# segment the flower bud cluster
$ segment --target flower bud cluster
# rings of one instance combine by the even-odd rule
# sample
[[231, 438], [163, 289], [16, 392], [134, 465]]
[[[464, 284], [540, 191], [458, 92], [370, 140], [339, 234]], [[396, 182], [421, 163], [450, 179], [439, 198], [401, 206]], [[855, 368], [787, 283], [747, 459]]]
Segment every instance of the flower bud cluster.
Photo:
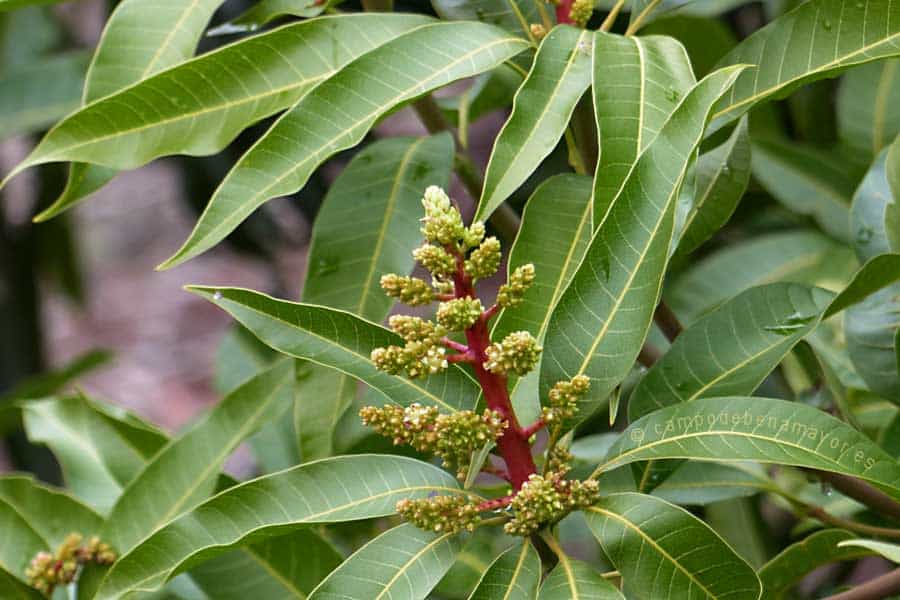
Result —
[[548, 394], [549, 406], [543, 408], [543, 420], [548, 426], [560, 423], [573, 417], [578, 411], [577, 401], [589, 390], [591, 380], [585, 375], [577, 375], [569, 381], [558, 381]]
[[585, 27], [592, 15], [594, 6], [593, 0], [574, 0], [574, 1], [570, 9], [569, 17], [574, 24], [579, 27]]
[[422, 202], [425, 212], [421, 231], [428, 242], [434, 243], [439, 246], [455, 248], [462, 251], [478, 246], [484, 237], [485, 231], [483, 223], [477, 222], [466, 228], [463, 223], [460, 213], [452, 204], [444, 190], [437, 186], [430, 186], [425, 192]]
[[502, 256], [500, 241], [495, 237], [492, 236], [487, 238], [474, 250], [470, 254], [464, 265], [464, 270], [473, 280], [484, 279], [489, 277], [495, 274], [500, 264]]
[[519, 331], [508, 334], [500, 343], [495, 343], [488, 347], [485, 352], [487, 359], [484, 364], [485, 369], [496, 374], [513, 373], [522, 376], [531, 371], [537, 363], [542, 349], [538, 344], [535, 338], [527, 331]]
[[463, 331], [474, 325], [481, 317], [484, 310], [480, 300], [476, 298], [466, 297], [446, 301], [440, 304], [436, 314], [436, 319], [438, 323], [448, 331]]
[[54, 554], [44, 551], [38, 553], [30, 562], [25, 572], [26, 578], [31, 586], [49, 597], [58, 585], [67, 585], [75, 580], [80, 566], [88, 562], [94, 562], [98, 564], [111, 564], [116, 558], [110, 546], [102, 542], [96, 537], [91, 537], [84, 545], [82, 535], [77, 533], [70, 533]]
[[457, 533], [463, 531], [472, 531], [481, 519], [477, 505], [470, 501], [465, 495], [444, 495], [415, 500], [404, 499], [397, 503], [396, 510], [404, 519], [424, 530], [447, 533]]
[[517, 267], [510, 276], [508, 283], [501, 285], [497, 297], [497, 304], [504, 308], [510, 308], [518, 306], [522, 301], [525, 293], [530, 287], [534, 281], [535, 277], [535, 269], [533, 264], [530, 263]]
[[546, 29], [543, 24], [537, 23], [531, 23], [529, 27], [531, 33], [535, 40], [535, 41], [540, 42], [548, 33]]
[[435, 277], [445, 280], [453, 275], [456, 269], [456, 261], [455, 257], [441, 247], [426, 243], [413, 251], [413, 258], [418, 262]]
[[599, 486], [595, 480], [580, 481], [563, 479], [559, 473], [551, 473], [547, 475], [532, 474], [514, 497], [510, 505], [514, 515], [512, 519], [504, 525], [504, 530], [511, 535], [528, 536], [543, 526], [557, 521], [572, 511], [592, 505], [599, 498]]
[[426, 305], [432, 302], [434, 294], [431, 286], [423, 280], [418, 278], [407, 276], [402, 276], [395, 274], [386, 274], [381, 277], [380, 284], [382, 288], [388, 296], [398, 299], [403, 303], [412, 306]]
[[406, 341], [403, 347], [392, 345], [385, 348], [376, 348], [371, 353], [371, 358], [377, 369], [393, 374], [404, 372], [411, 378], [417, 378], [436, 373], [446, 369], [448, 365], [445, 355], [445, 350], [440, 344], [440, 340], [447, 333], [444, 328], [429, 321], [416, 317], [400, 315], [394, 315], [389, 321], [391, 328]]
[[458, 478], [465, 479], [473, 452], [483, 447], [487, 442], [496, 440], [507, 427], [507, 423], [496, 411], [486, 410], [480, 415], [472, 411], [460, 411], [450, 414], [440, 414], [436, 407], [413, 404], [405, 408], [395, 405], [387, 405], [383, 407], [365, 407], [359, 412], [364, 424], [370, 426], [377, 432], [392, 439], [395, 445], [407, 444], [419, 451], [439, 456], [447, 467], [456, 469]]

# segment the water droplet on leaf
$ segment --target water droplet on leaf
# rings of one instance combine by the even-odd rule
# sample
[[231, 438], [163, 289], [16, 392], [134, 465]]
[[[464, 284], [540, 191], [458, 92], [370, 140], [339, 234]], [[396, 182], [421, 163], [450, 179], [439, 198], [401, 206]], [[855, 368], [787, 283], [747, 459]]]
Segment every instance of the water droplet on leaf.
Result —
[[222, 291], [216, 291], [213, 296], [213, 298], [216, 302], [217, 301], [221, 300], [223, 296], [221, 292]]

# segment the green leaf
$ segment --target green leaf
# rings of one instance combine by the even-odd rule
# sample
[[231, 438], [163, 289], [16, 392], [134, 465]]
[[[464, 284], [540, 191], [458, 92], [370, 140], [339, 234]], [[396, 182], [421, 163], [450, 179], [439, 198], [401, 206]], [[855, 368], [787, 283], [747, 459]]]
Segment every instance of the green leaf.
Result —
[[853, 560], [871, 554], [867, 551], [852, 547], [844, 548], [840, 547], [840, 542], [855, 538], [855, 534], [839, 529], [829, 529], [815, 532], [804, 539], [789, 546], [763, 566], [758, 573], [763, 585], [763, 598], [775, 600], [779, 600], [786, 597], [788, 591], [806, 575], [819, 567], [832, 562], [844, 560]]
[[[108, 19], [87, 73], [82, 100], [86, 104], [112, 94], [153, 74], [187, 60], [192, 57], [205, 27], [222, 0], [200, 0], [189, 2], [181, 0], [163, 0], [150, 6], [142, 0], [123, 0], [116, 7]], [[71, 167], [66, 186], [60, 197], [35, 218], [40, 221], [48, 219], [76, 204], [108, 183], [117, 174], [114, 169], [75, 162]], [[137, 30], [141, 31], [139, 44], [135, 43], [134, 37]]]
[[580, 405], [582, 417], [586, 417], [621, 381], [632, 367], [651, 324], [653, 311], [658, 299], [674, 229], [675, 200], [689, 160], [702, 138], [707, 114], [713, 103], [729, 87], [740, 69], [715, 72], [702, 81], [686, 96], [654, 140], [640, 156], [603, 222], [595, 233], [585, 257], [553, 312], [544, 345], [540, 379], [541, 398], [558, 381], [583, 373], [591, 378], [591, 389]]
[[338, 4], [338, 2], [330, 0], [325, 1], [309, 0], [261, 0], [244, 12], [230, 23], [210, 31], [209, 35], [236, 33], [244, 31], [253, 31], [282, 16], [296, 16], [306, 18], [311, 18], [319, 15], [330, 5]]
[[658, 134], [678, 103], [696, 82], [684, 47], [673, 38], [662, 36], [634, 37], [597, 32], [594, 39], [593, 80], [592, 94], [601, 151], [594, 181], [594, 228], [602, 222], [629, 175], [638, 156]]
[[205, 500], [214, 490], [224, 461], [240, 443], [267, 421], [278, 415], [293, 401], [294, 361], [284, 360], [243, 384], [218, 404], [201, 420], [159, 452], [129, 484], [110, 511], [102, 536], [121, 553], [126, 553], [153, 532], [199, 502]]
[[749, 289], [699, 319], [678, 336], [663, 358], [654, 364], [634, 390], [629, 401], [629, 416], [632, 421], [660, 408], [705, 397], [751, 395], [762, 382], [778, 365], [787, 353], [816, 326], [833, 297], [830, 292], [800, 284], [776, 283]]
[[469, 597], [469, 600], [532, 600], [536, 597], [541, 579], [541, 563], [539, 555], [529, 541], [525, 541], [507, 550], [496, 559], [482, 577], [476, 588]]
[[473, 407], [479, 392], [478, 385], [461, 369], [452, 364], [444, 373], [419, 380], [390, 375], [376, 369], [370, 358], [371, 351], [376, 348], [398, 343], [399, 336], [382, 327], [348, 313], [319, 306], [288, 302], [249, 290], [190, 287], [190, 291], [206, 298], [230, 314], [267, 344], [278, 351], [336, 369], [363, 381], [381, 392], [394, 402], [405, 405], [417, 402], [434, 404], [450, 411]]
[[890, 243], [887, 236], [887, 209], [894, 202], [887, 178], [886, 165], [888, 150], [884, 149], [876, 158], [854, 194], [851, 210], [851, 232], [853, 245], [860, 260], [867, 260], [878, 255], [891, 252]]
[[620, 572], [629, 598], [652, 598], [675, 597], [689, 599], [708, 599], [730, 597], [754, 600], [760, 596], [761, 585], [753, 569], [742, 559], [706, 524], [683, 509], [651, 496], [633, 493], [604, 496], [596, 505], [585, 510], [588, 524], [609, 558]]
[[442, 20], [453, 21], [482, 21], [494, 24], [523, 38], [534, 41], [529, 27], [533, 23], [542, 23], [547, 30], [551, 29], [555, 21], [553, 10], [539, 0], [431, 0], [431, 4], [437, 14]]
[[564, 555], [559, 555], [559, 562], [546, 578], [541, 586], [538, 600], [624, 600], [624, 596], [610, 583], [605, 580], [588, 564], [580, 561], [571, 559]]
[[0, 136], [6, 137], [40, 131], [79, 106], [80, 96], [89, 57], [85, 52], [73, 52], [39, 60], [34, 63], [5, 71], [0, 78]]
[[773, 489], [774, 485], [762, 470], [752, 463], [737, 463], [725, 464], [717, 463], [685, 462], [680, 465], [667, 479], [653, 489], [653, 495], [675, 504], [704, 506], [718, 501], [750, 496]]
[[406, 498], [423, 498], [434, 492], [458, 492], [458, 485], [450, 475], [426, 463], [402, 457], [382, 455], [356, 455], [316, 461], [239, 485], [222, 492], [160, 529], [113, 565], [97, 594], [97, 600], [119, 598], [133, 590], [151, 591], [159, 587], [176, 574], [236, 546], [249, 542], [255, 542], [311, 524], [357, 520], [394, 514], [396, 501]]
[[871, 540], [857, 539], [851, 539], [838, 542], [838, 547], [843, 548], [852, 548], [856, 547], [865, 549], [877, 554], [895, 563], [900, 563], [900, 545], [890, 543]]
[[720, 62], [719, 66], [735, 64], [754, 64], [757, 68], [743, 73], [730, 93], [718, 103], [714, 117], [719, 123], [736, 118], [760, 102], [772, 98], [784, 97], [799, 86], [812, 81], [835, 76], [848, 67], [900, 54], [900, 20], [891, 6], [879, 0], [813, 0], [799, 4], [797, 8], [773, 21], [744, 40]]
[[726, 397], [700, 399], [661, 409], [638, 420], [629, 426], [611, 448], [604, 462], [596, 471], [601, 472], [640, 460], [682, 458], [713, 461], [747, 460], [805, 467], [844, 474], [868, 481], [895, 497], [900, 497], [900, 465], [864, 435], [824, 412], [805, 404], [765, 398]]
[[25, 571], [32, 558], [40, 551], [50, 550], [49, 545], [31, 526], [24, 515], [20, 513], [11, 505], [0, 499], [0, 529], [3, 533], [3, 544], [0, 544], [0, 569], [12, 575], [21, 581], [26, 583]]
[[894, 201], [888, 204], [885, 210], [885, 228], [888, 241], [892, 251], [900, 253], [900, 136], [899, 134], [889, 149], [886, 161], [886, 173]]
[[870, 260], [860, 269], [855, 274], [852, 280], [847, 286], [832, 302], [825, 314], [826, 318], [831, 316], [863, 300], [874, 293], [900, 280], [900, 254], [890, 254], [877, 256]]
[[427, 597], [429, 593], [453, 564], [462, 547], [460, 536], [453, 534], [438, 534], [424, 531], [407, 522], [386, 532], [365, 545], [347, 559], [313, 590], [309, 600], [337, 600], [347, 598], [369, 598], [376, 600], [387, 598], [394, 600], [416, 600]]
[[753, 141], [753, 175], [782, 205], [799, 214], [811, 216], [825, 232], [841, 241], [850, 241], [849, 210], [852, 196], [859, 180], [856, 170], [845, 160], [833, 153], [826, 152], [814, 147], [791, 142], [770, 139]]
[[259, 141], [240, 160], [221, 183], [189, 238], [178, 252], [162, 266], [171, 267], [203, 252], [220, 241], [257, 208], [272, 198], [300, 190], [315, 169], [336, 152], [356, 145], [382, 115], [397, 106], [454, 81], [484, 72], [521, 52], [527, 44], [498, 29], [484, 24], [463, 22], [426, 25], [399, 36], [359, 58], [319, 85], [279, 119]]
[[222, 149], [245, 127], [291, 105], [317, 84], [360, 55], [410, 29], [428, 22], [426, 18], [413, 15], [386, 15], [365, 14], [321, 18], [285, 26], [267, 33], [244, 39], [159, 73], [109, 96], [92, 102], [54, 127], [25, 162], [18, 166], [10, 176], [28, 167], [47, 162], [78, 160], [122, 169], [140, 166], [155, 158], [176, 153], [195, 155], [212, 154]]
[[98, 405], [82, 397], [29, 401], [23, 408], [24, 423], [30, 441], [48, 445], [61, 464], [67, 485], [81, 500], [100, 513], [107, 513], [124, 487], [140, 472], [144, 465], [167, 441], [164, 436], [102, 412]]
[[[501, 339], [511, 332], [524, 330], [529, 331], [542, 343], [545, 338], [552, 311], [568, 285], [584, 254], [591, 236], [591, 195], [592, 183], [589, 177], [570, 174], [564, 174], [547, 178], [535, 191], [526, 204], [518, 234], [509, 254], [508, 267], [509, 272], [522, 265], [530, 263], [535, 264], [535, 282], [524, 295], [522, 304], [510, 310], [503, 310], [498, 317], [491, 334], [493, 339]], [[511, 399], [519, 419], [526, 423], [539, 417], [538, 389], [539, 369], [535, 368], [530, 374], [513, 382]]]
[[69, 0], [0, 0], [0, 12], [9, 11], [30, 6], [35, 6], [47, 4], [51, 4], [63, 2]]
[[563, 25], [554, 28], [542, 41], [528, 75], [515, 96], [512, 112], [496, 139], [487, 168], [483, 190], [475, 216], [476, 221], [486, 219], [511, 195], [512, 195], [553, 150], [565, 132], [576, 104], [590, 85], [591, 77], [591, 42], [594, 36], [591, 32]]
[[697, 194], [683, 228], [678, 250], [683, 253], [692, 252], [716, 233], [730, 219], [749, 184], [751, 160], [751, 150], [747, 122], [745, 118], [740, 122], [726, 142], [713, 150], [701, 155], [697, 162], [696, 183]]
[[[883, 288], [870, 295], [860, 302], [849, 307], [845, 316], [844, 326], [849, 356], [856, 370], [871, 390], [886, 399], [900, 405], [900, 366], [897, 359], [896, 338], [900, 325], [897, 316], [900, 312], [900, 281]], [[883, 255], [872, 260], [892, 258], [895, 271], [890, 276], [895, 280], [900, 278], [900, 268], [895, 267], [900, 261], [900, 255]]]
[[59, 546], [71, 532], [80, 533], [86, 537], [99, 534], [103, 520], [98, 514], [63, 491], [38, 482], [29, 476], [13, 475], [0, 477], [0, 499], [11, 507], [28, 522], [38, 536], [46, 542], [48, 550]]
[[0, 567], [0, 597], [10, 600], [43, 600], [45, 596], [14, 577], [13, 575]]
[[50, 370], [37, 375], [20, 380], [13, 389], [0, 396], [0, 403], [16, 399], [32, 399], [45, 397], [58, 392], [78, 378], [103, 366], [110, 362], [113, 354], [105, 350], [92, 350], [78, 356], [63, 366], [55, 370]]
[[[655, 20], [641, 30], [643, 38], [650, 35], [663, 35], [675, 38], [685, 46], [693, 72], [697, 77], [702, 77], [714, 70], [715, 64], [737, 44], [737, 39], [728, 24], [722, 20], [691, 14], [684, 10], [684, 14], [676, 14]], [[712, 4], [721, 6], [726, 3], [721, 0], [711, 0]], [[687, 7], [696, 6], [699, 2], [689, 0]], [[742, 4], [744, 0], [732, 0], [737, 4]]]
[[770, 554], [767, 549], [770, 534], [760, 516], [757, 502], [750, 498], [741, 498], [737, 497], [709, 504], [704, 509], [705, 522], [753, 568], [758, 569], [763, 565]]
[[885, 60], [855, 68], [843, 75], [837, 97], [837, 109], [838, 133], [841, 141], [868, 157], [875, 157], [900, 131], [900, 60]]

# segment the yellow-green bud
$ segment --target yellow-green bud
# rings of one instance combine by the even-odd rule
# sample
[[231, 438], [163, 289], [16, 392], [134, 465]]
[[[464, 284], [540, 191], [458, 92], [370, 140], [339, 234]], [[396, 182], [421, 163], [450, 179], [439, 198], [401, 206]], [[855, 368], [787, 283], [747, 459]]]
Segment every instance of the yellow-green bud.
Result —
[[403, 371], [406, 367], [408, 360], [403, 348], [393, 345], [383, 348], [377, 348], [372, 351], [370, 357], [377, 369], [395, 375]]
[[505, 531], [511, 535], [528, 536], [547, 524], [556, 522], [572, 511], [592, 505], [599, 497], [599, 488], [597, 482], [592, 480], [582, 481], [562, 479], [558, 472], [545, 475], [532, 474], [517, 493], [510, 504], [514, 517], [504, 527]]
[[398, 502], [395, 508], [401, 517], [422, 529], [439, 533], [458, 533], [462, 531], [473, 531], [480, 520], [479, 512], [476, 504], [470, 501], [466, 496], [460, 495], [451, 496], [445, 495], [415, 500], [404, 499]]
[[433, 291], [426, 281], [417, 278], [392, 274], [386, 274], [381, 277], [380, 282], [382, 288], [388, 296], [395, 298], [408, 305], [412, 306], [425, 305], [430, 303], [433, 299]]
[[473, 248], [479, 245], [482, 241], [485, 235], [486, 231], [484, 223], [480, 221], [476, 221], [466, 229], [463, 238], [463, 242], [466, 248]]
[[574, 24], [579, 27], [585, 27], [593, 12], [593, 0], [574, 0], [570, 10], [569, 17]]
[[502, 257], [500, 243], [498, 239], [492, 236], [484, 240], [479, 247], [472, 251], [465, 263], [465, 272], [475, 280], [482, 279], [492, 276], [498, 269]]
[[442, 302], [439, 306], [436, 316], [437, 322], [448, 331], [462, 331], [474, 325], [482, 315], [483, 307], [479, 299], [475, 298], [465, 297]]
[[586, 375], [577, 375], [569, 381], [558, 381], [548, 394], [549, 406], [543, 409], [543, 419], [549, 426], [572, 418], [578, 411], [577, 401], [589, 390], [590, 380]]
[[452, 276], [456, 269], [456, 259], [442, 247], [426, 244], [413, 250], [413, 257], [418, 262], [433, 275], [439, 277], [447, 277]]
[[86, 544], [82, 546], [83, 536], [78, 533], [70, 533], [64, 540], [57, 550], [55, 555], [45, 551], [39, 552], [30, 562], [25, 572], [29, 585], [49, 597], [58, 585], [66, 585], [74, 581], [82, 564], [89, 562], [95, 562], [99, 564], [110, 564], [117, 558], [109, 546], [96, 537], [92, 537]]
[[459, 240], [465, 236], [466, 232], [460, 213], [452, 204], [446, 193], [437, 186], [430, 186], [425, 192], [422, 202], [425, 212], [425, 216], [422, 220], [423, 224], [421, 231], [427, 240], [442, 246], [457, 244]]
[[538, 344], [535, 338], [527, 331], [519, 331], [508, 334], [500, 343], [493, 343], [486, 351], [487, 360], [484, 364], [485, 369], [494, 373], [500, 374], [513, 372], [521, 376], [526, 374], [532, 370], [538, 361], [542, 349]]
[[497, 302], [499, 306], [506, 308], [511, 308], [521, 304], [523, 298], [525, 293], [530, 287], [534, 281], [535, 277], [535, 269], [533, 264], [529, 263], [517, 267], [510, 276], [508, 283], [501, 286], [497, 296]]
[[446, 333], [443, 328], [430, 321], [415, 316], [397, 315], [392, 315], [389, 320], [389, 327], [408, 342], [419, 342], [426, 341], [437, 343]]
[[535, 41], [540, 42], [547, 35], [547, 31], [545, 27], [541, 24], [537, 23], [531, 23], [529, 27], [531, 33], [535, 40]]

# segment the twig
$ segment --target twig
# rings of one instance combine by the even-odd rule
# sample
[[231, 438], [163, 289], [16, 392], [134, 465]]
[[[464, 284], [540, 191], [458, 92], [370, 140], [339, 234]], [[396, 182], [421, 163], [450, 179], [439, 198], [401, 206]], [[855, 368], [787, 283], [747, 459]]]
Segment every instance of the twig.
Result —
[[653, 318], [655, 322], [667, 339], [671, 342], [683, 331], [683, 327], [677, 317], [671, 309], [665, 302], [661, 301], [655, 310]]
[[850, 590], [837, 594], [826, 597], [824, 600], [878, 600], [887, 597], [900, 591], [900, 569], [896, 569], [885, 574], [873, 579]]
[[885, 493], [858, 479], [844, 475], [811, 469], [810, 471], [823, 481], [831, 485], [843, 494], [858, 501], [879, 513], [900, 521], [900, 504]]
[[641, 349], [637, 359], [639, 363], [648, 368], [652, 367], [662, 356], [661, 351], [650, 343], [645, 343]]
[[450, 349], [455, 350], [461, 353], [465, 353], [469, 352], [469, 347], [446, 337], [441, 339], [441, 343], [445, 346]]
[[652, 0], [627, 28], [625, 34], [627, 37], [637, 32], [643, 24], [644, 21], [660, 2], [660, 0]]
[[808, 516], [827, 524], [864, 534], [869, 535], [894, 539], [900, 539], [900, 530], [896, 529], [874, 526], [835, 516], [827, 512], [823, 508], [816, 506], [809, 505], [803, 508], [803, 512]]
[[529, 438], [537, 432], [541, 430], [546, 424], [542, 418], [539, 418], [538, 420], [522, 429], [522, 435], [527, 438]]
[[513, 498], [512, 495], [502, 497], [485, 501], [481, 503], [477, 506], [478, 510], [483, 512], [496, 510], [505, 507], [510, 504]]
[[616, 19], [620, 11], [625, 4], [625, 0], [619, 0], [612, 8], [605, 19], [602, 23], [599, 29], [600, 31], [607, 32], [610, 30]]

